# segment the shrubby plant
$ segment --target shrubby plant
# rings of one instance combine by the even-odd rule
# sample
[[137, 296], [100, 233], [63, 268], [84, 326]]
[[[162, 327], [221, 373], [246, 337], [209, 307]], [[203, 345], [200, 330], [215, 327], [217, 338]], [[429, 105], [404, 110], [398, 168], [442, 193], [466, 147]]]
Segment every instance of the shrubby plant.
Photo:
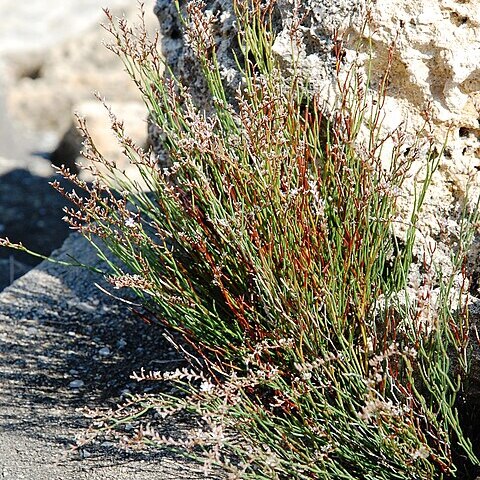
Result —
[[[220, 466], [235, 479], [425, 479], [456, 478], [458, 463], [474, 465], [479, 463], [459, 423], [456, 401], [468, 371], [469, 329], [464, 262], [477, 214], [465, 212], [450, 277], [439, 275], [425, 253], [415, 291], [409, 283], [420, 210], [440, 155], [428, 139], [428, 124], [408, 148], [401, 130], [385, 137], [381, 130], [382, 106], [389, 74], [387, 70], [373, 99], [370, 83], [355, 66], [342, 67], [341, 48], [336, 59], [337, 97], [330, 111], [299, 75], [283, 76], [272, 52], [271, 21], [273, 2], [238, 0], [235, 4], [239, 39], [238, 70], [242, 79], [233, 99], [228, 96], [223, 85], [212, 28], [215, 17], [207, 15], [202, 0], [192, 0], [184, 18], [185, 37], [196, 56], [212, 99], [207, 111], [197, 107], [191, 93], [164, 64], [142, 26], [134, 30], [123, 20], [115, 21], [108, 12], [114, 43], [109, 47], [118, 54], [141, 91], [163, 146], [162, 159], [134, 145], [112, 113], [112, 129], [142, 178], [142, 186], [126, 176], [96, 149], [82, 121], [86, 157], [94, 164], [102, 164], [104, 174], [92, 167], [97, 180], [89, 186], [63, 168], [62, 173], [79, 188], [66, 194], [75, 206], [67, 211], [67, 221], [96, 245], [98, 238], [117, 260], [113, 262], [97, 247], [108, 267], [108, 278], [114, 288], [131, 290], [154, 316], [183, 336], [189, 346], [191, 368], [168, 373], [140, 371], [134, 378], [174, 383], [178, 393], [137, 396], [102, 425], [109, 429], [150, 409], [165, 417], [185, 410], [196, 415], [204, 428], [183, 439], [166, 438], [151, 424], [141, 426], [133, 440], [155, 446], [182, 447], [211, 466]], [[397, 202], [413, 161], [424, 162], [404, 239], [396, 238], [393, 227], [398, 218]], [[388, 166], [382, 165], [382, 146], [388, 136], [395, 144]]]

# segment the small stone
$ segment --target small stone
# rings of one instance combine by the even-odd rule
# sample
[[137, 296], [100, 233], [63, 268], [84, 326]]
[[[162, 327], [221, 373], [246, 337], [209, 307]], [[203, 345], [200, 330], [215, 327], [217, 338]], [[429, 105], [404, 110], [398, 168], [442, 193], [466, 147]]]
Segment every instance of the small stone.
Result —
[[72, 376], [78, 375], [79, 371], [75, 369], [71, 369], [70, 371], [69, 369], [69, 374]]
[[38, 329], [34, 327], [31, 327], [27, 328], [27, 333], [30, 335], [36, 335], [38, 333]]
[[87, 450], [82, 450], [81, 453], [82, 458], [86, 458], [85, 459], [90, 457], [93, 455]]
[[101, 446], [105, 448], [109, 448], [114, 446], [114, 443], [112, 442], [105, 441], [101, 443]]
[[84, 386], [84, 382], [81, 380], [77, 379], [70, 382], [69, 387], [73, 389], [77, 389], [82, 387]]
[[105, 357], [110, 355], [110, 349], [107, 347], [103, 347], [98, 351], [99, 355]]
[[122, 348], [124, 348], [127, 344], [127, 343], [124, 339], [120, 339], [117, 343], [117, 347], [121, 349]]
[[94, 297], [88, 297], [88, 300], [90, 304], [94, 306], [98, 306], [100, 302], [100, 300]]
[[90, 304], [85, 302], [80, 302], [75, 305], [79, 310], [80, 310], [86, 313], [91, 313], [95, 311], [96, 310], [96, 306]]

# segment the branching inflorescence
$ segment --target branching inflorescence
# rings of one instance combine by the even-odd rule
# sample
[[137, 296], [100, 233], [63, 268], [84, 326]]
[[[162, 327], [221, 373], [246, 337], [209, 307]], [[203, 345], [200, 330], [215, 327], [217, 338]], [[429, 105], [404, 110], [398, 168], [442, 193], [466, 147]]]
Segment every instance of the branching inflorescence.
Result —
[[[235, 5], [239, 36], [238, 69], [242, 80], [233, 99], [225, 93], [212, 28], [216, 16], [206, 13], [203, 1], [190, 1], [184, 21], [187, 42], [197, 58], [211, 96], [208, 110], [198, 108], [189, 90], [165, 66], [143, 28], [131, 29], [123, 19], [117, 22], [107, 13], [114, 43], [109, 47], [123, 59], [127, 70], [142, 93], [160, 137], [167, 163], [135, 146], [112, 113], [112, 127], [129, 160], [138, 167], [142, 186], [129, 179], [97, 151], [82, 121], [86, 158], [105, 167], [91, 187], [63, 170], [63, 175], [77, 183], [78, 192], [63, 193], [75, 204], [66, 217], [71, 226], [93, 240], [98, 237], [124, 266], [109, 261], [108, 277], [114, 288], [130, 288], [157, 317], [196, 347], [204, 368], [165, 374], [152, 372], [135, 375], [140, 380], [173, 382], [183, 393], [177, 398], [167, 395], [131, 399], [130, 405], [148, 405], [165, 416], [184, 410], [197, 414], [205, 428], [180, 444], [206, 459], [207, 465], [220, 465], [235, 478], [270, 479], [427, 479], [455, 477], [454, 451], [473, 463], [477, 461], [460, 427], [454, 402], [467, 372], [468, 319], [463, 286], [458, 287], [458, 309], [451, 310], [454, 280], [439, 277], [428, 267], [417, 295], [409, 295], [409, 276], [418, 215], [439, 156], [431, 146], [424, 155], [424, 180], [419, 183], [406, 237], [401, 242], [392, 234], [397, 215], [397, 200], [410, 167], [423, 150], [411, 145], [406, 149], [400, 131], [392, 134], [395, 146], [387, 169], [382, 163], [381, 109], [389, 72], [372, 102], [371, 87], [356, 66], [342, 67], [340, 40], [335, 108], [330, 112], [299, 76], [284, 77], [272, 52], [273, 34], [270, 28], [273, 3], [264, 4], [258, 0], [238, 0]], [[148, 425], [136, 438], [153, 445], [179, 446]], [[459, 249], [452, 278], [461, 273], [464, 249]], [[470, 218], [465, 218], [465, 233], [470, 236]], [[362, 125], [368, 125], [368, 135], [361, 134]]]

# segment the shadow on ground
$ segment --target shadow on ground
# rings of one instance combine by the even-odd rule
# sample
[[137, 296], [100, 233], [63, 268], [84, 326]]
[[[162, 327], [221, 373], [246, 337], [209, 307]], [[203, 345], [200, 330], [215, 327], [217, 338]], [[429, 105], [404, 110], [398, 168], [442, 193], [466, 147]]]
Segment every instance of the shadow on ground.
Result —
[[[47, 178], [35, 175], [24, 169], [16, 169], [0, 176], [0, 237], [7, 237], [13, 242], [22, 242], [27, 248], [47, 257], [55, 248], [59, 248], [69, 233], [68, 225], [62, 220], [63, 214], [62, 209], [68, 202], [48, 184], [56, 177]], [[22, 252], [15, 251], [5, 248], [0, 248], [0, 291], [31, 268], [39, 263], [40, 259]], [[67, 182], [63, 181], [65, 187]]]

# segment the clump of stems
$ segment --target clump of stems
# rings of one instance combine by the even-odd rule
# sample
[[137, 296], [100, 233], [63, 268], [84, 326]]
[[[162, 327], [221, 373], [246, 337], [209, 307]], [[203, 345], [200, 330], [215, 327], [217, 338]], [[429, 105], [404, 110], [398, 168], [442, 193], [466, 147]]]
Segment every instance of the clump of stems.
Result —
[[[188, 44], [197, 59], [210, 94], [208, 109], [197, 106], [190, 91], [166, 68], [144, 29], [134, 29], [110, 16], [109, 30], [116, 41], [110, 48], [118, 54], [143, 95], [163, 147], [162, 159], [134, 145], [112, 113], [112, 127], [131, 162], [138, 167], [142, 185], [127, 177], [96, 150], [83, 123], [86, 158], [105, 167], [91, 186], [62, 170], [84, 193], [64, 192], [75, 205], [67, 213], [67, 221], [90, 240], [100, 239], [118, 261], [113, 262], [99, 250], [109, 267], [108, 278], [114, 287], [131, 289], [155, 317], [184, 336], [200, 360], [191, 369], [168, 373], [141, 372], [136, 379], [173, 382], [183, 394], [131, 398], [129, 405], [144, 410], [146, 405], [165, 416], [183, 410], [196, 413], [206, 428], [183, 442], [163, 437], [151, 426], [143, 426], [136, 438], [151, 445], [183, 446], [206, 459], [206, 465], [220, 465], [236, 479], [354, 479], [373, 480], [455, 478], [454, 453], [472, 464], [478, 462], [459, 424], [455, 401], [468, 368], [468, 312], [465, 304], [466, 282], [454, 283], [461, 277], [464, 256], [471, 233], [471, 216], [465, 216], [451, 278], [441, 278], [427, 259], [421, 269], [420, 286], [413, 294], [408, 283], [418, 216], [439, 157], [432, 145], [420, 149], [422, 134], [408, 145], [401, 131], [391, 134], [395, 146], [387, 166], [382, 159], [382, 108], [389, 71], [372, 97], [371, 86], [355, 66], [343, 67], [340, 53], [336, 61], [337, 97], [330, 112], [297, 74], [284, 78], [272, 50], [274, 38], [271, 28], [272, 1], [238, 0], [235, 5], [239, 37], [238, 68], [242, 80], [233, 99], [226, 93], [216, 52], [215, 19], [200, 0], [192, 0], [183, 19]], [[398, 197], [413, 161], [423, 161], [423, 180], [418, 183], [406, 236], [400, 241], [393, 233]]]

